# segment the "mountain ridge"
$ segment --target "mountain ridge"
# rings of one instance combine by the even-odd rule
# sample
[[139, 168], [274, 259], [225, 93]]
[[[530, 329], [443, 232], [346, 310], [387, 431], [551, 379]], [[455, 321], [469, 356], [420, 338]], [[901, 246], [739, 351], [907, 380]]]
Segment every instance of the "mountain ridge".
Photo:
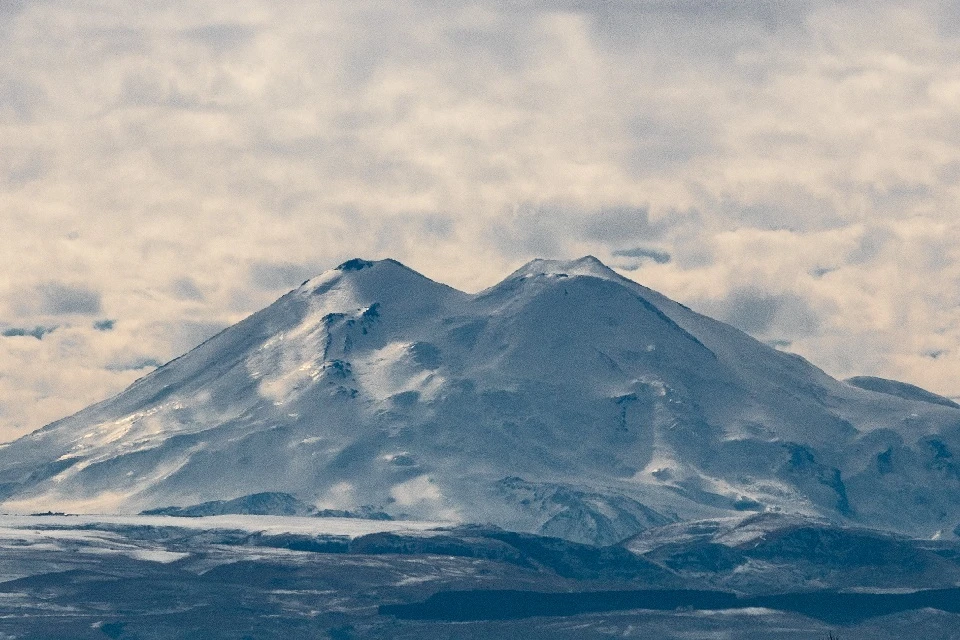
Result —
[[772, 510], [926, 536], [960, 524], [960, 469], [952, 460], [960, 445], [960, 409], [866, 390], [834, 379], [804, 359], [778, 351], [614, 272], [591, 255], [574, 261], [533, 260], [491, 287], [471, 295], [434, 281], [393, 260], [350, 260], [309, 280], [276, 301], [133, 384], [122, 393], [0, 448], [0, 495], [5, 509], [130, 512], [231, 500], [262, 493], [286, 493], [318, 508], [497, 525], [595, 543], [609, 543], [666, 522]]

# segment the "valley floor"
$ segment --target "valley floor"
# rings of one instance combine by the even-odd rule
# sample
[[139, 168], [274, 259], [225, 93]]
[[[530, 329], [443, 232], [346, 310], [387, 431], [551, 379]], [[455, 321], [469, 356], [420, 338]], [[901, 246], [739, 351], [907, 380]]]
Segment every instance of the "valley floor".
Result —
[[[0, 638], [192, 638], [469, 639], [712, 638], [813, 640], [832, 633], [843, 640], [960, 638], [960, 592], [944, 583], [924, 583], [924, 600], [905, 587], [858, 589], [830, 583], [830, 572], [822, 568], [809, 588], [837, 606], [816, 605], [802, 613], [802, 599], [777, 600], [758, 587], [763, 581], [741, 581], [735, 590], [728, 572], [685, 568], [654, 553], [655, 562], [619, 547], [600, 549], [549, 538], [472, 527], [437, 529], [438, 523], [257, 516], [228, 516], [207, 518], [55, 516], [0, 516]], [[919, 579], [904, 566], [898, 579], [902, 583]], [[933, 551], [955, 564], [947, 545]], [[708, 603], [737, 600], [736, 605], [713, 608]], [[794, 563], [793, 569], [810, 574], [812, 566]]]

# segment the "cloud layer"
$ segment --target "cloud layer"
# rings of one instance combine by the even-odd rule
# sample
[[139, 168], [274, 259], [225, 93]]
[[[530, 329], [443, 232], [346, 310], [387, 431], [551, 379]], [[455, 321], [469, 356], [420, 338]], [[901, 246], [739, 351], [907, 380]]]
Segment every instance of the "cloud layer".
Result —
[[490, 284], [529, 258], [596, 255], [649, 286], [812, 360], [835, 375], [872, 374], [901, 378], [946, 395], [960, 395], [960, 273], [955, 209], [960, 190], [960, 14], [950, 3], [828, 0], [686, 1], [672, 0], [457, 2], [427, 0], [380, 3], [151, 0], [147, 2], [35, 0], [0, 4], [0, 324], [0, 440], [14, 437], [105, 396], [323, 269], [351, 257], [394, 257], [434, 278], [471, 291]]

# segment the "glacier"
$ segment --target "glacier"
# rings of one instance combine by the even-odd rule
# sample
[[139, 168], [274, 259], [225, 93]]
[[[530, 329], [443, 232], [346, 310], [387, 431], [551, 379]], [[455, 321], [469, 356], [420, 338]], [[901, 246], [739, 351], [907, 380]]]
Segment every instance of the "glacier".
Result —
[[593, 544], [611, 544], [652, 527], [678, 522], [773, 511], [919, 537], [952, 536], [960, 522], [960, 409], [936, 397], [838, 381], [797, 355], [779, 351], [620, 275], [590, 256], [572, 261], [534, 260], [484, 292], [468, 294], [431, 280], [393, 260], [351, 260], [308, 281], [269, 306], [149, 374], [118, 395], [0, 448], [0, 495], [6, 512], [135, 513], [238, 500], [270, 492], [331, 513], [377, 513], [389, 518], [484, 524]]

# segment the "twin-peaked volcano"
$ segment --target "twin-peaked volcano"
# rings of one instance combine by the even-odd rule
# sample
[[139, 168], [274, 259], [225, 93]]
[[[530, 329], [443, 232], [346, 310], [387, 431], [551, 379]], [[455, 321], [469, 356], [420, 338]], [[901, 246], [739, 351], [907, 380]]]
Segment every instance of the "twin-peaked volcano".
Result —
[[960, 409], [861, 388], [835, 380], [797, 356], [775, 351], [729, 326], [703, 316], [611, 271], [591, 256], [573, 262], [533, 261], [490, 289], [470, 295], [432, 281], [394, 261], [351, 261], [308, 281], [273, 304], [142, 379], [117, 396], [0, 448], [0, 480], [7, 510], [135, 511], [239, 498], [266, 492], [286, 494], [316, 508], [493, 524], [593, 542], [612, 542], [655, 524], [757, 509], [812, 514], [920, 535], [953, 530], [960, 520]]

